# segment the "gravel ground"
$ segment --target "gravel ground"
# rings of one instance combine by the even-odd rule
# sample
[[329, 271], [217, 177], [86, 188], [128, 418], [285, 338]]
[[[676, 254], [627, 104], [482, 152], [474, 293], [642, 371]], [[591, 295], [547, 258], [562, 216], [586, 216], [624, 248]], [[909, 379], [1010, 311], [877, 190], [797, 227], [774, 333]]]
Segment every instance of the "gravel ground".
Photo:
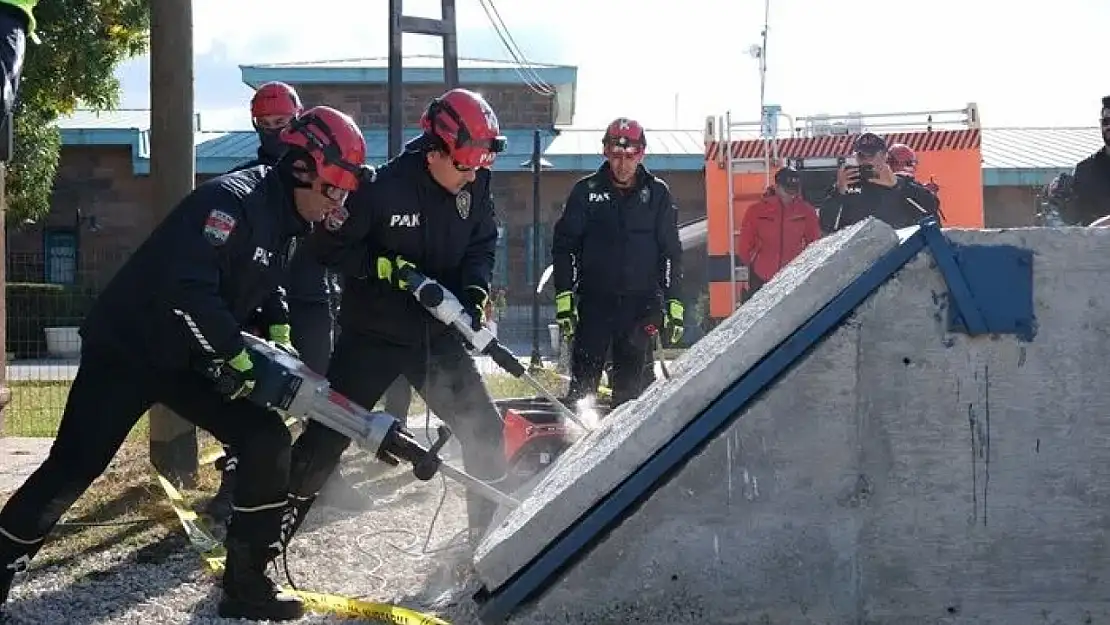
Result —
[[[470, 567], [470, 552], [461, 533], [465, 528], [465, 506], [461, 488], [440, 478], [422, 484], [398, 468], [356, 483], [370, 503], [364, 512], [345, 511], [326, 506], [316, 505], [287, 553], [289, 571], [298, 588], [388, 603], [433, 613], [455, 625], [475, 625], [473, 606], [466, 597], [475, 589]], [[197, 557], [179, 532], [170, 539], [136, 550], [110, 550], [63, 567], [35, 569], [17, 581], [1, 621], [13, 624], [113, 625], [163, 623], [211, 624], [241, 622], [215, 617], [219, 593], [214, 577], [204, 572]], [[312, 613], [296, 623], [349, 623], [353, 621]], [[428, 529], [442, 498], [442, 507], [430, 536]], [[283, 585], [287, 583], [283, 572], [272, 574]]]

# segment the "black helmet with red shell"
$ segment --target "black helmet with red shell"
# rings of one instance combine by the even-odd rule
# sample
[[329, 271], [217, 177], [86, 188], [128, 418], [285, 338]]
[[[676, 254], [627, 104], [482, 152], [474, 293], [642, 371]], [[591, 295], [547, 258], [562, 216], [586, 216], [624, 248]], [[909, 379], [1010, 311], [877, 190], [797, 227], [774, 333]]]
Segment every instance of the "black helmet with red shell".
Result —
[[438, 148], [443, 149], [459, 166], [469, 168], [489, 168], [494, 162], [497, 155], [505, 150], [508, 141], [501, 135], [497, 117], [491, 106], [480, 94], [461, 88], [457, 88], [448, 91], [430, 103], [420, 120], [421, 127], [425, 134], [435, 139]]
[[282, 82], [268, 82], [258, 88], [251, 99], [251, 115], [252, 119], [269, 116], [282, 116], [295, 117], [301, 114], [303, 107], [298, 94], [290, 85]]
[[348, 192], [354, 192], [358, 187], [366, 159], [366, 147], [364, 135], [351, 117], [342, 112], [328, 106], [318, 106], [306, 110], [285, 128], [279, 137], [283, 143], [308, 155], [314, 161], [318, 182]]
[[602, 137], [603, 153], [607, 157], [617, 154], [628, 154], [636, 156], [641, 155], [646, 148], [646, 134], [641, 124], [633, 119], [622, 117], [610, 123]]

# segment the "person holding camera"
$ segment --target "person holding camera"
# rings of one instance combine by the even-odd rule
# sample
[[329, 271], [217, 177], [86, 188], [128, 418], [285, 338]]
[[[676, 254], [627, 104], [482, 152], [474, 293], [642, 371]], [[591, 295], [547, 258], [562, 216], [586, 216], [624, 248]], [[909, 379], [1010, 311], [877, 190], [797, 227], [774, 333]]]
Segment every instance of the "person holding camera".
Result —
[[839, 167], [835, 186], [819, 204], [819, 221], [823, 232], [832, 233], [872, 216], [897, 229], [912, 226], [928, 215], [939, 215], [939, 200], [933, 192], [909, 176], [897, 176], [888, 161], [887, 143], [875, 133], [864, 133], [857, 138], [853, 145], [854, 158], [848, 160]]
[[1100, 116], [1100, 128], [1104, 146], [1075, 166], [1074, 173], [1062, 173], [1052, 180], [1045, 190], [1048, 212], [1056, 220], [1046, 219], [1045, 225], [1089, 225], [1110, 213], [1110, 95], [1102, 98], [1102, 106]]

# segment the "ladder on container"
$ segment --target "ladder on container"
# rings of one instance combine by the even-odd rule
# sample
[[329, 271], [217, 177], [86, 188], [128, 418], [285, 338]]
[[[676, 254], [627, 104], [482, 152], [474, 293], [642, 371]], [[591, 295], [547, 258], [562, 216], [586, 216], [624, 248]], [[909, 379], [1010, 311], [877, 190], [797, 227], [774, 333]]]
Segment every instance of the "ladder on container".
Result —
[[[737, 284], [747, 278], [738, 272], [735, 237], [739, 234], [739, 224], [735, 224], [735, 174], [764, 172], [765, 187], [771, 186], [772, 168], [784, 162], [779, 153], [780, 134], [777, 119], [785, 118], [789, 123], [785, 138], [796, 139], [856, 135], [868, 132], [887, 134], [902, 132], [928, 132], [955, 127], [978, 130], [981, 126], [977, 104], [973, 102], [960, 109], [866, 114], [853, 112], [843, 115], [818, 114], [794, 118], [777, 107], [764, 107], [764, 119], [757, 122], [733, 122], [730, 110], [722, 116], [708, 117], [706, 123], [705, 142], [717, 144], [717, 161], [726, 170], [727, 188], [729, 244], [730, 292], [732, 310], [736, 310], [739, 302]], [[733, 141], [763, 140], [762, 158], [734, 158]], [[807, 159], [807, 161], [828, 160], [836, 162], [832, 159]]]

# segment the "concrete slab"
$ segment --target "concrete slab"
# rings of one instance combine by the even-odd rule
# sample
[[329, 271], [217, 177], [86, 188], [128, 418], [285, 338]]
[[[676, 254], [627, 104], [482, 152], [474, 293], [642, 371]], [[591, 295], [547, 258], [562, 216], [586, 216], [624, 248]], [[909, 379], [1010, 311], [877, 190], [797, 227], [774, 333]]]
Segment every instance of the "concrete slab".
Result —
[[742, 308], [674, 362], [671, 379], [654, 385], [641, 397], [610, 414], [601, 427], [583, 438], [564, 454], [538, 482], [520, 507], [508, 514], [476, 548], [474, 565], [487, 589], [495, 590], [539, 553], [562, 531], [644, 462], [736, 380], [898, 242], [897, 234], [882, 222], [869, 220], [816, 243], [785, 269]]
[[0, 437], [0, 495], [15, 491], [42, 463], [46, 458], [53, 443], [53, 438]]
[[[947, 332], [948, 290], [927, 251], [919, 254], [794, 368], [744, 410], [740, 417], [555, 582], [544, 595], [510, 619], [514, 625], [633, 622], [644, 624], [745, 623], [943, 623], [947, 625], [1019, 625], [1110, 622], [1110, 603], [1103, 580], [1110, 578], [1107, 538], [1110, 522], [1110, 385], [1104, 384], [1110, 355], [1110, 289], [1104, 281], [1110, 266], [1110, 229], [1024, 229], [1009, 231], [946, 231], [956, 244], [1016, 245], [1034, 250], [1034, 294], [1039, 333], [1031, 343], [1008, 336], [971, 337]], [[732, 350], [744, 350], [748, 340], [734, 340]]]

